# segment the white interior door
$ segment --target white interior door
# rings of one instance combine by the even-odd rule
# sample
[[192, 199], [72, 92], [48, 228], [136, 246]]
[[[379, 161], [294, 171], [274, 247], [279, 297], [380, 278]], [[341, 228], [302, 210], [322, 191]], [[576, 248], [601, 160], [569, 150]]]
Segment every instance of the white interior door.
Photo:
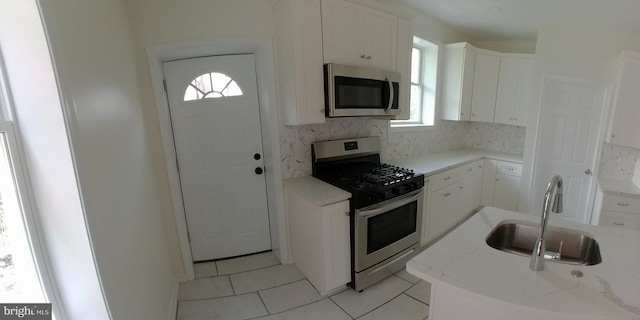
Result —
[[594, 178], [602, 128], [602, 118], [606, 93], [606, 87], [600, 84], [574, 79], [563, 79], [547, 78], [544, 83], [542, 105], [542, 123], [538, 143], [538, 152], [536, 167], [534, 173], [535, 189], [533, 193], [536, 198], [532, 199], [534, 204], [543, 202], [543, 194], [547, 184], [552, 175], [557, 174], [561, 175], [563, 179], [564, 207], [562, 218], [580, 223], [589, 223], [591, 217], [595, 187]]
[[262, 145], [254, 55], [231, 55], [196, 58], [163, 63], [181, 185], [192, 254], [194, 262], [247, 254], [271, 249]]

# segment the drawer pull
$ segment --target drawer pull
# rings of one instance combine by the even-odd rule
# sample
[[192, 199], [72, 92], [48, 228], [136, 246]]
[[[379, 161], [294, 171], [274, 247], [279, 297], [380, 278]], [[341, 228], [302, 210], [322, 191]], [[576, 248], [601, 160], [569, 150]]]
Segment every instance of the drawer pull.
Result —
[[468, 172], [472, 171], [474, 169], [472, 168], [468, 168], [467, 171]]
[[506, 170], [510, 171], [514, 171], [514, 168], [506, 168]]
[[451, 177], [449, 176], [445, 178], [442, 180], [448, 181], [446, 180], [450, 180]]
[[619, 206], [626, 207], [630, 205], [627, 203], [619, 203], [618, 201], [617, 205]]
[[613, 222], [613, 225], [618, 226], [624, 226], [627, 224], [623, 223]]

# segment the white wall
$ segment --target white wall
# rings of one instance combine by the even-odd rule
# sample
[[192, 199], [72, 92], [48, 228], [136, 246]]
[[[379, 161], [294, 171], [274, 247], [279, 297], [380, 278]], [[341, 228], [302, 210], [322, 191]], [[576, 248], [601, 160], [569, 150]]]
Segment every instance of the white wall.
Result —
[[[86, 227], [84, 214], [76, 179], [70, 147], [46, 40], [36, 2], [24, 0], [1, 0], [0, 5], [0, 45], [7, 72], [9, 91], [13, 99], [14, 115], [22, 140], [33, 193], [31, 207], [37, 212], [45, 257], [49, 257], [50, 266], [40, 271], [44, 275], [53, 278], [53, 296], [49, 296], [57, 316], [72, 319], [108, 319], [109, 315], [98, 276]], [[56, 300], [56, 290], [62, 300]], [[36, 238], [41, 235], [32, 234]]]
[[[58, 0], [42, 2], [44, 19], [52, 44], [53, 57], [57, 67], [61, 87], [66, 103], [67, 118], [88, 226], [99, 273], [113, 319], [166, 319], [174, 312], [177, 285], [175, 268], [179, 263], [175, 241], [169, 238], [172, 229], [165, 226], [165, 217], [170, 216], [169, 194], [161, 156], [158, 151], [159, 139], [152, 120], [146, 119], [137, 72], [138, 68], [124, 2], [119, 0], [99, 0], [87, 1]], [[92, 319], [92, 317], [74, 317], [74, 319]]]
[[[544, 186], [533, 186], [534, 190], [530, 190], [536, 174], [533, 165], [535, 153], [535, 142], [538, 131], [543, 77], [550, 75], [579, 78], [613, 85], [616, 71], [616, 60], [623, 49], [640, 51], [640, 37], [597, 25], [592, 22], [577, 23], [551, 22], [540, 26], [537, 41], [531, 104], [532, 110], [526, 138], [525, 149], [524, 170], [519, 211], [537, 214], [542, 201], [541, 195], [544, 190]], [[530, 195], [530, 202], [526, 197]]]

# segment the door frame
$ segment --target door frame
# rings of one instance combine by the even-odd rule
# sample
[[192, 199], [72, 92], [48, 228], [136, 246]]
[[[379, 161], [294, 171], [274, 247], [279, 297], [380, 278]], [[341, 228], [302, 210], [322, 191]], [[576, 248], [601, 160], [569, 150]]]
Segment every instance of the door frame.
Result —
[[162, 62], [207, 56], [241, 54], [253, 54], [255, 58], [263, 149], [265, 164], [265, 175], [272, 247], [274, 253], [282, 264], [292, 263], [286, 232], [282, 175], [280, 156], [279, 116], [276, 101], [275, 74], [272, 38], [264, 36], [247, 36], [245, 37], [224, 37], [172, 43], [154, 46], [147, 48], [147, 55], [162, 141], [174, 215], [185, 274], [184, 280], [193, 280], [195, 276], [193, 268], [193, 261], [189, 242], [187, 225], [181, 190], [168, 102], [164, 88], [164, 76]]

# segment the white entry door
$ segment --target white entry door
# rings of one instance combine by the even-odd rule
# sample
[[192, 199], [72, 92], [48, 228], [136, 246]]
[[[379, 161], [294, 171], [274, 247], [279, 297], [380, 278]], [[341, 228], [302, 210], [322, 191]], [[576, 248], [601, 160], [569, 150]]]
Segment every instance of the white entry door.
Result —
[[181, 185], [193, 260], [200, 261], [242, 255], [271, 249], [262, 145], [254, 55], [230, 55], [196, 58], [163, 63]]
[[538, 200], [541, 209], [544, 191], [549, 180], [555, 173], [563, 177], [563, 200], [564, 208], [561, 218], [580, 223], [589, 223], [591, 218], [595, 188], [594, 180], [598, 150], [600, 144], [605, 97], [607, 92], [606, 87], [601, 84], [574, 79], [546, 78], [543, 88], [542, 109], [542, 123], [538, 143], [539, 150], [534, 178], [535, 196], [532, 200], [535, 205]]

